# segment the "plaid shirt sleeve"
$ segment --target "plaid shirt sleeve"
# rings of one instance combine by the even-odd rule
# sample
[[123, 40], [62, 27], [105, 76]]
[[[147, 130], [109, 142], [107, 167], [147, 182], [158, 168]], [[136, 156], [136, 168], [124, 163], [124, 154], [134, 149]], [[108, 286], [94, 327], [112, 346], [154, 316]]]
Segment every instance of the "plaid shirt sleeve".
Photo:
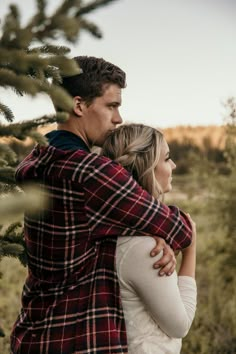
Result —
[[[74, 177], [83, 178], [83, 184], [86, 195], [86, 207], [89, 218], [90, 227], [94, 236], [98, 238], [108, 235], [125, 235], [130, 234], [130, 230], [137, 234], [137, 230], [143, 234], [157, 235], [165, 239], [171, 246], [174, 250], [186, 248], [191, 243], [192, 229], [188, 217], [175, 206], [167, 206], [150, 196], [150, 194], [140, 187], [132, 177], [123, 167], [104, 157], [90, 154], [90, 160], [86, 160], [83, 173], [81, 175], [81, 166], [74, 172]], [[119, 230], [121, 225], [123, 225], [123, 231]], [[128, 226], [125, 229], [124, 225]]]

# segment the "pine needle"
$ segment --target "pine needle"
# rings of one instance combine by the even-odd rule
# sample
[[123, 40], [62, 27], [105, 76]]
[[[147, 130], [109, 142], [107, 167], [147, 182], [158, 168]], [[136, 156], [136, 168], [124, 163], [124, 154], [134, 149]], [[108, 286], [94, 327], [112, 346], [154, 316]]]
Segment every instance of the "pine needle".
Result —
[[2, 114], [8, 122], [12, 122], [14, 119], [14, 115], [10, 108], [5, 105], [1, 103], [0, 104], [0, 114]]
[[60, 55], [64, 55], [69, 53], [71, 49], [65, 46], [59, 46], [48, 44], [45, 45], [36, 47], [27, 50], [29, 51], [26, 52], [31, 53], [36, 53], [47, 54]]

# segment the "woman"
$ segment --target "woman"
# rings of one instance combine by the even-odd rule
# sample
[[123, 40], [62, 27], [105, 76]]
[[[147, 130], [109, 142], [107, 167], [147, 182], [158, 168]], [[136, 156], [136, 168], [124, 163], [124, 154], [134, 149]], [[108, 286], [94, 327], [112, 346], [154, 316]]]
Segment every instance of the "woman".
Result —
[[[195, 275], [196, 253], [196, 232], [194, 223], [191, 219], [194, 231], [193, 241], [190, 247], [182, 251], [182, 258], [178, 276], [176, 272], [169, 276], [157, 275], [152, 266], [153, 262], [148, 255], [155, 244], [153, 237], [120, 237], [117, 242], [116, 259], [118, 276], [120, 284], [122, 301], [126, 323], [129, 350], [129, 354], [176, 354], [181, 352], [181, 338], [187, 334], [193, 321], [196, 308], [196, 288]], [[161, 198], [172, 189], [172, 171], [177, 167], [171, 159], [168, 145], [162, 133], [156, 129], [139, 124], [131, 124], [119, 127], [109, 135], [103, 147], [102, 154], [118, 162], [130, 171], [139, 184], [156, 198]], [[161, 257], [161, 253], [157, 257]]]

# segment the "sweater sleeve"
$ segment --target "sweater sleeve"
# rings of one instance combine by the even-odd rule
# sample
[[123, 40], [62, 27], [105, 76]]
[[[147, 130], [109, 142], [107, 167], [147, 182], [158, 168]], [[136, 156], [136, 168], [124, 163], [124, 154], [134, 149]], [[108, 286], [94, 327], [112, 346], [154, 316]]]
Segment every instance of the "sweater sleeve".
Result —
[[144, 235], [157, 235], [163, 238], [171, 245], [173, 249], [181, 249], [187, 247], [191, 243], [192, 229], [188, 217], [176, 207], [162, 204], [143, 189], [139, 185], [123, 167], [106, 158], [97, 156], [86, 161], [86, 166], [82, 175], [80, 169], [80, 179], [83, 174], [83, 183], [85, 194], [85, 206], [89, 220], [91, 229], [94, 234], [105, 236], [105, 234], [114, 236], [132, 234], [129, 230], [133, 230], [133, 235], [139, 231]]
[[[170, 276], [158, 276], [157, 271], [153, 269], [153, 260], [149, 255], [150, 251], [155, 244], [155, 240], [150, 237], [144, 237], [137, 239], [136, 237], [129, 241], [129, 248], [118, 261], [118, 273], [121, 284], [121, 287], [131, 289], [138, 295], [157, 324], [168, 336], [176, 338], [182, 338], [188, 333], [194, 317], [196, 308], [196, 284], [195, 279], [187, 276], [177, 277], [176, 271]], [[161, 257], [160, 253], [157, 258]]]

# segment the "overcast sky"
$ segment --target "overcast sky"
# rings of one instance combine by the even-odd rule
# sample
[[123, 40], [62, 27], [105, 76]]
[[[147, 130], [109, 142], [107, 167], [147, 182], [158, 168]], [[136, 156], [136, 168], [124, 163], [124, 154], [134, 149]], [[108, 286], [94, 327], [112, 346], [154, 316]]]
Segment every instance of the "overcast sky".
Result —
[[[166, 127], [178, 125], [201, 125], [222, 124], [225, 111], [222, 103], [230, 96], [236, 96], [236, 0], [119, 0], [90, 14], [86, 17], [96, 23], [103, 32], [103, 40], [98, 40], [83, 31], [76, 46], [68, 45], [72, 49], [71, 56], [80, 55], [92, 55], [101, 57], [116, 64], [126, 71], [128, 85], [123, 94], [123, 101], [121, 112], [125, 121], [141, 122], [155, 126]], [[35, 99], [29, 98], [18, 98], [13, 94], [5, 93], [0, 90], [1, 102], [9, 105], [19, 120], [37, 117], [45, 113], [53, 113], [53, 108], [49, 100], [42, 98]], [[33, 11], [34, 5], [34, 0], [0, 0], [0, 17], [6, 12], [9, 3], [13, 2], [19, 4], [24, 19], [29, 18]], [[48, 11], [62, 1], [55, 0], [49, 1], [50, 5]]]

